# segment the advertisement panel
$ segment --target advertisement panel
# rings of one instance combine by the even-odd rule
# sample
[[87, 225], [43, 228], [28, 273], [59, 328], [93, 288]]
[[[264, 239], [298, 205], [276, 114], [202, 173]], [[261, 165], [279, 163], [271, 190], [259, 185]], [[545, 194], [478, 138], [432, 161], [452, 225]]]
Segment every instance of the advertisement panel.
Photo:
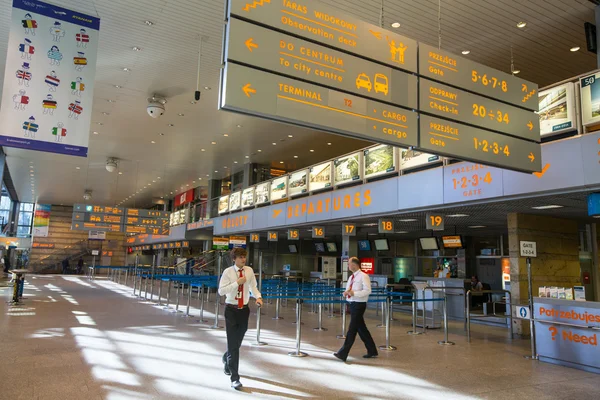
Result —
[[229, 238], [225, 238], [213, 237], [213, 250], [228, 250], [229, 248]]
[[278, 178], [271, 181], [271, 201], [275, 201], [287, 198], [287, 192], [288, 176], [285, 176]]
[[246, 248], [247, 243], [246, 238], [245, 236], [231, 236], [229, 239], [229, 247], [230, 249], [237, 248]]
[[49, 229], [49, 221], [51, 209], [51, 205], [47, 204], [36, 204], [34, 216], [32, 236], [37, 237], [47, 237]]
[[322, 164], [317, 165], [310, 168], [309, 185], [309, 191], [311, 192], [324, 189], [332, 186], [332, 162], [327, 162]]
[[580, 92], [581, 100], [581, 115], [583, 126], [592, 125], [600, 123], [600, 72], [595, 74], [581, 79], [580, 82], [581, 88]]
[[375, 259], [373, 258], [360, 258], [361, 266], [361, 270], [365, 273], [371, 275], [375, 274], [374, 273]]
[[255, 201], [255, 205], [259, 205], [271, 202], [270, 201], [270, 188], [271, 182], [266, 182], [256, 186]]
[[240, 209], [241, 209], [241, 192], [238, 192], [240, 191], [232, 193], [229, 197], [229, 211], [236, 211]]
[[220, 214], [225, 213], [229, 211], [229, 195], [225, 195], [227, 196], [222, 196], [219, 198], [218, 207], [218, 213]]
[[385, 174], [395, 172], [397, 169], [398, 164], [397, 159], [397, 151], [393, 146], [387, 145], [380, 145], [364, 151], [364, 173], [365, 179], [371, 178]]
[[426, 165], [433, 164], [437, 164], [442, 162], [442, 158], [440, 156], [422, 152], [421, 151], [400, 149], [400, 169], [404, 171], [422, 167]]
[[241, 207], [244, 208], [251, 207], [254, 205], [255, 199], [255, 187], [249, 187], [251, 188], [244, 189], [242, 193], [241, 203]]
[[334, 185], [337, 186], [360, 180], [362, 163], [361, 153], [358, 152], [338, 159], [334, 161]]
[[564, 132], [573, 131], [577, 129], [575, 107], [574, 84], [569, 82], [569, 83], [552, 88], [539, 93], [539, 106], [540, 128], [541, 136], [548, 136]]
[[87, 157], [95, 78], [100, 22], [99, 18], [35, 0], [13, 0], [12, 18], [8, 42], [0, 116], [0, 145], [83, 157]]
[[308, 190], [308, 178], [309, 170], [301, 170], [291, 174], [289, 180], [289, 195], [293, 196], [306, 193]]
[[191, 203], [194, 199], [194, 189], [191, 189], [187, 191], [179, 194], [174, 198], [174, 207], [176, 208], [186, 204]]

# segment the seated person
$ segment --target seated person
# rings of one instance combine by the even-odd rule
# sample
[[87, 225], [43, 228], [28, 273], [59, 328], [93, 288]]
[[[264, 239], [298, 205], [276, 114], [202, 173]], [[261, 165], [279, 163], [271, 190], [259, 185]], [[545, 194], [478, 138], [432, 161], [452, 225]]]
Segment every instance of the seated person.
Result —
[[483, 286], [482, 282], [480, 282], [477, 275], [473, 275], [471, 279], [471, 306], [474, 307], [482, 303], [483, 299], [482, 294], [476, 292], [480, 292], [483, 290]]

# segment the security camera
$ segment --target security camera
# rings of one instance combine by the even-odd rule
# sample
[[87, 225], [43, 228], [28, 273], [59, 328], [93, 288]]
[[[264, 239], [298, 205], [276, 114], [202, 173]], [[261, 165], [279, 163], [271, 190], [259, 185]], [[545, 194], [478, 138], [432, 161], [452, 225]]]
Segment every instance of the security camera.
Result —
[[165, 99], [155, 95], [148, 99], [147, 112], [150, 117], [155, 118], [160, 118], [164, 114], [166, 110], [165, 105], [167, 102]]
[[85, 191], [83, 197], [85, 201], [90, 200], [92, 199], [92, 195], [91, 191]]
[[107, 171], [112, 173], [113, 172], [117, 169], [118, 165], [116, 159], [112, 158], [109, 158], [107, 161], [106, 166], [105, 166]]

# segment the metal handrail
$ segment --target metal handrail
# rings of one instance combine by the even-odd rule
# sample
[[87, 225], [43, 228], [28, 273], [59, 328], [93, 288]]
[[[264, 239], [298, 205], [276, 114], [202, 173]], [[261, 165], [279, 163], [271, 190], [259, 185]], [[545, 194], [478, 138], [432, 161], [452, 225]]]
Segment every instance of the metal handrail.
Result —
[[[466, 300], [467, 306], [466, 310], [467, 324], [467, 341], [470, 342], [471, 336], [471, 331], [470, 327], [471, 319], [481, 319], [493, 317], [506, 319], [510, 326], [509, 326], [511, 337], [511, 341], [514, 337], [513, 330], [513, 322], [512, 311], [509, 309], [506, 310], [506, 314], [502, 315], [495, 314], [495, 307], [494, 303], [509, 305], [509, 307], [512, 303], [512, 299], [511, 292], [507, 290], [482, 290], [476, 291], [468, 290], [467, 293]], [[491, 294], [505, 294], [508, 299], [507, 301], [493, 302], [492, 300], [493, 308], [493, 314], [489, 315], [479, 315], [475, 318], [471, 318], [471, 301], [470, 301], [472, 293]]]

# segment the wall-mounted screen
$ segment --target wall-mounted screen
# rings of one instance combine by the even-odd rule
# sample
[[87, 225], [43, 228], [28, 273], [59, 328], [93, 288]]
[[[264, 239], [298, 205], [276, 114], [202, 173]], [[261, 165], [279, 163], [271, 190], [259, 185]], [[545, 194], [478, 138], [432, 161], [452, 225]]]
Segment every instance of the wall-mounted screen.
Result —
[[301, 170], [291, 174], [289, 180], [289, 187], [288, 191], [290, 196], [293, 196], [306, 193], [308, 190], [308, 178], [309, 170]]
[[229, 200], [229, 211], [236, 211], [240, 209], [241, 207], [241, 192], [238, 191], [231, 194]]
[[241, 207], [244, 208], [251, 207], [254, 205], [255, 199], [255, 187], [249, 187], [251, 188], [244, 189], [242, 193], [241, 200]]
[[337, 246], [335, 242], [327, 242], [326, 244], [328, 252], [337, 252]]
[[255, 204], [258, 205], [268, 203], [270, 202], [270, 182], [266, 182], [256, 185], [255, 200]]
[[591, 75], [580, 79], [581, 91], [580, 89], [581, 96], [581, 107], [582, 121], [583, 125], [592, 125], [600, 123], [600, 73], [596, 73], [595, 75]]
[[462, 240], [461, 236], [455, 235], [453, 236], [442, 236], [442, 241], [444, 249], [445, 248], [462, 248], [463, 246]]
[[322, 164], [314, 166], [310, 168], [309, 181], [309, 191], [321, 190], [332, 186], [332, 162], [327, 162]]
[[575, 104], [574, 83], [568, 83], [549, 89], [539, 93], [539, 102], [540, 132], [541, 136], [548, 136], [565, 132], [576, 130]]
[[337, 186], [356, 181], [361, 179], [361, 154], [362, 153], [358, 152], [353, 154], [342, 157], [334, 161], [334, 185]]
[[404, 171], [421, 167], [426, 165], [440, 163], [443, 161], [441, 157], [437, 155], [434, 155], [414, 150], [410, 150], [400, 149], [400, 169]]
[[366, 179], [389, 173], [392, 173], [396, 171], [398, 166], [396, 149], [392, 146], [388, 145], [379, 145], [366, 150], [364, 150], [364, 174]]
[[324, 243], [320, 242], [316, 242], [314, 243], [316, 252], [319, 252], [324, 253], [325, 251], [325, 247]]
[[297, 253], [297, 246], [294, 244], [292, 244], [288, 246], [290, 254], [291, 253]]
[[223, 196], [219, 198], [218, 208], [218, 212], [219, 214], [228, 212], [229, 206], [229, 196], [227, 195], [228, 196]]
[[275, 201], [287, 198], [287, 191], [288, 177], [287, 175], [275, 179], [271, 181], [271, 201]]
[[361, 251], [371, 251], [371, 247], [370, 242], [369, 240], [358, 240], [358, 250]]
[[378, 251], [388, 251], [389, 249], [389, 244], [387, 239], [375, 239], [374, 242], [375, 249]]
[[437, 238], [433, 237], [427, 237], [423, 238], [419, 238], [422, 250], [439, 250]]

